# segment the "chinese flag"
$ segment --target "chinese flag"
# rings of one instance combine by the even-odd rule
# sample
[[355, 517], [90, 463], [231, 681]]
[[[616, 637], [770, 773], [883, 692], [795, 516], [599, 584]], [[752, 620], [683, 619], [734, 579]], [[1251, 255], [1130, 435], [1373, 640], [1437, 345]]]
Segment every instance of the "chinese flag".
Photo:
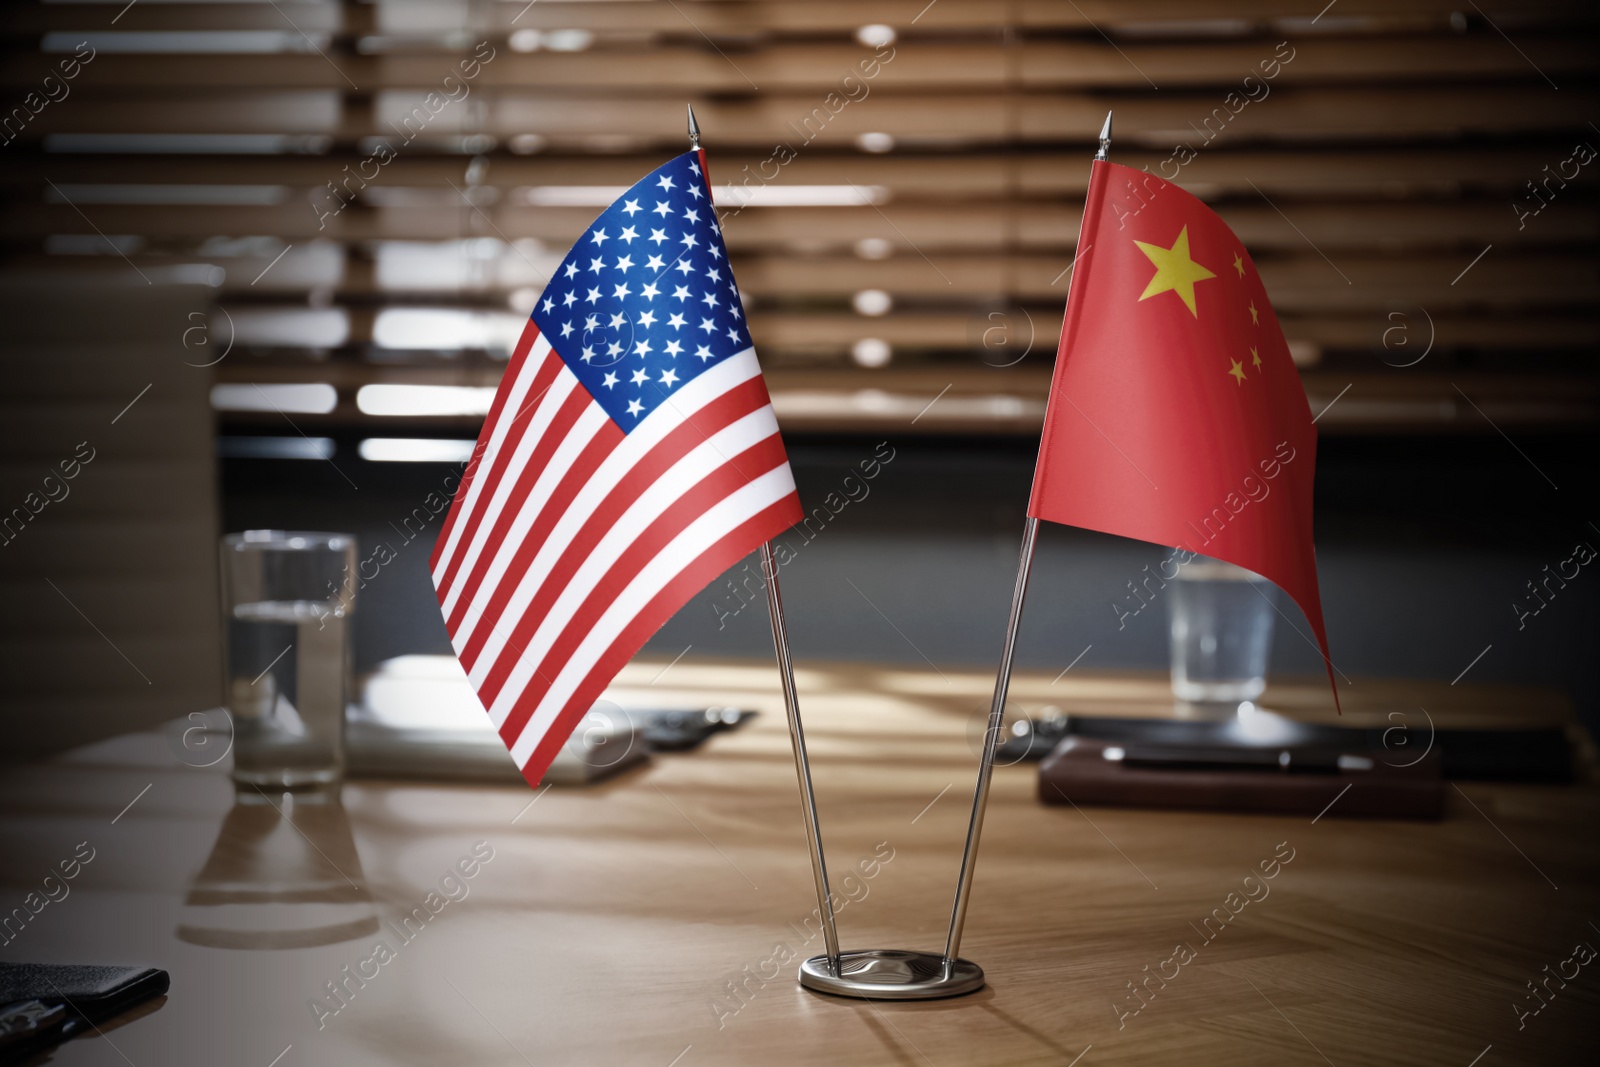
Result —
[[1091, 179], [1029, 508], [1032, 517], [1161, 544], [1231, 562], [1276, 583], [1298, 603], [1312, 626], [1332, 680], [1316, 574], [1312, 527], [1316, 433], [1301, 382], [1255, 266], [1237, 236], [1196, 197], [1141, 170], [1096, 160]]

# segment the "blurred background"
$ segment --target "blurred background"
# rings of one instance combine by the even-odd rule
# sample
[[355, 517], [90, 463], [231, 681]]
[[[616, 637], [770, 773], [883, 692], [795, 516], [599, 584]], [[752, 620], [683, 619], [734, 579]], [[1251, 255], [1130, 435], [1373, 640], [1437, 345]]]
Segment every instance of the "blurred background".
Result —
[[[9, 759], [56, 750], [220, 702], [216, 536], [248, 527], [345, 530], [394, 557], [364, 573], [354, 624], [358, 672], [401, 653], [449, 651], [425, 567], [438, 527], [420, 507], [466, 456], [523, 322], [568, 244], [621, 189], [684, 148], [684, 103], [698, 111], [736, 271], [807, 507], [826, 509], [784, 582], [796, 657], [948, 667], [996, 661], [1094, 140], [1107, 109], [1116, 110], [1112, 159], [1177, 181], [1215, 207], [1251, 249], [1291, 344], [1320, 432], [1316, 535], [1333, 660], [1346, 675], [1523, 682], [1567, 691], [1594, 727], [1600, 691], [1589, 668], [1600, 632], [1600, 577], [1566, 563], [1600, 541], [1594, 450], [1600, 408], [1595, 9], [1564, 0], [1121, 0], [824, 0], [184, 2], [6, 4], [0, 134], [1, 357], [0, 623]], [[1166, 606], [1131, 592], [1164, 549], [1057, 527], [1045, 530], [1018, 657], [1023, 667], [1165, 670]], [[647, 650], [670, 658], [772, 655], [753, 565], [717, 581], [658, 634]], [[1317, 673], [1303, 620], [1289, 604], [1272, 652], [1275, 675]], [[875, 457], [877, 477], [845, 480]]]

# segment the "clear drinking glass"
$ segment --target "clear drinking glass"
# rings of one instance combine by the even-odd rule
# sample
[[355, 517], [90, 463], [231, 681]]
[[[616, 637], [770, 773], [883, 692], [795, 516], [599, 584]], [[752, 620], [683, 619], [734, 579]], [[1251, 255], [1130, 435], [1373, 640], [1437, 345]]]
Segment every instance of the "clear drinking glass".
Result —
[[1236, 704], [1256, 699], [1264, 690], [1273, 629], [1275, 587], [1265, 579], [1235, 565], [1205, 557], [1198, 557], [1181, 566], [1172, 587], [1170, 622], [1172, 689], [1178, 699], [1195, 703]]
[[256, 530], [224, 536], [220, 552], [226, 632], [225, 669], [228, 709], [233, 721], [234, 780], [245, 784], [293, 789], [337, 782], [343, 771], [342, 729], [349, 682], [349, 623], [357, 584], [355, 537], [350, 534]]

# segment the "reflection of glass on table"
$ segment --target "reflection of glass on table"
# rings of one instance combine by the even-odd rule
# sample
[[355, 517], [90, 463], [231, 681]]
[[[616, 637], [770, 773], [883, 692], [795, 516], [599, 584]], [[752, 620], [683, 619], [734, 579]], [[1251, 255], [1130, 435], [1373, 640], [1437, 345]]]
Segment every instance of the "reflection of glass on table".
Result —
[[263, 792], [250, 785], [239, 785], [235, 804], [224, 820], [206, 863], [189, 889], [176, 935], [186, 942], [209, 947], [239, 949], [279, 949], [331, 944], [369, 935], [379, 926], [344, 809], [333, 791]]
[[1170, 604], [1172, 689], [1177, 698], [1190, 703], [1236, 705], [1256, 699], [1264, 690], [1273, 630], [1275, 586], [1258, 575], [1229, 563], [1198, 556], [1180, 568], [1172, 587]]
[[227, 702], [234, 726], [234, 779], [239, 782], [283, 789], [337, 782], [343, 767], [342, 735], [349, 669], [348, 627], [355, 596], [355, 538], [346, 534], [255, 530], [223, 537], [221, 557], [227, 636], [226, 660]]

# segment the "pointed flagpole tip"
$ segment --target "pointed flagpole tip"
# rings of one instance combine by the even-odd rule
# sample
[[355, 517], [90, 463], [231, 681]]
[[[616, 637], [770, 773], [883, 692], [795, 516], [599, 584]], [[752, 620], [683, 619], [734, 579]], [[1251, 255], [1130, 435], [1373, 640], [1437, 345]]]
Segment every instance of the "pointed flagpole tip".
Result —
[[700, 132], [692, 104], [687, 106], [687, 125], [688, 135], [691, 142], [691, 148], [696, 150], [700, 149]]
[[1108, 159], [1110, 145], [1112, 134], [1113, 113], [1109, 109], [1098, 137], [1099, 146], [1094, 158], [1098, 161], [1103, 161]]

